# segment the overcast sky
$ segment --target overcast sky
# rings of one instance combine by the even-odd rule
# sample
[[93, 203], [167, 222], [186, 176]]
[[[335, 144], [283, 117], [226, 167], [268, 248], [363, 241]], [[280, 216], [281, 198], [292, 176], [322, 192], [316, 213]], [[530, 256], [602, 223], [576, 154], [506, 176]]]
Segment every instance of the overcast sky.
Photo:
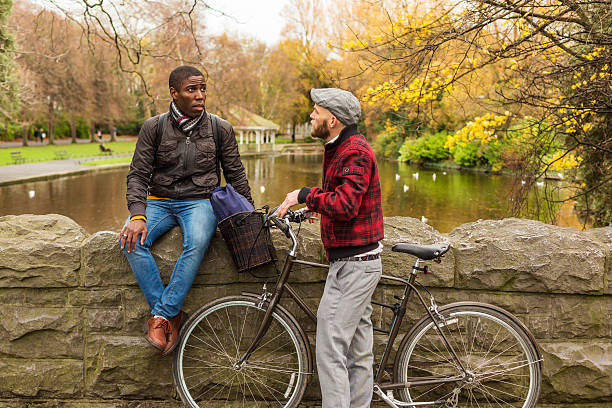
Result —
[[211, 33], [217, 34], [225, 31], [231, 34], [238, 33], [254, 37], [270, 45], [276, 43], [279, 39], [284, 23], [280, 13], [284, 5], [288, 3], [288, 0], [209, 0], [207, 3], [213, 7], [233, 17], [232, 18], [225, 17], [213, 12], [207, 13], [207, 24]]

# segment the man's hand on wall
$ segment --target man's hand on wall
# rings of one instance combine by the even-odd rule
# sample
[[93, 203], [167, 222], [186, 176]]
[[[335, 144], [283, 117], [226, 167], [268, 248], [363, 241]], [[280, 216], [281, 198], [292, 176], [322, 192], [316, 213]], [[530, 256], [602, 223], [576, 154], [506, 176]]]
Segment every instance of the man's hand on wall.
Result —
[[119, 236], [118, 240], [121, 245], [121, 249], [127, 246], [127, 252], [135, 251], [138, 238], [139, 234], [141, 236], [140, 243], [143, 246], [148, 232], [145, 221], [140, 219], [135, 220], [129, 221], [127, 225], [123, 228]]

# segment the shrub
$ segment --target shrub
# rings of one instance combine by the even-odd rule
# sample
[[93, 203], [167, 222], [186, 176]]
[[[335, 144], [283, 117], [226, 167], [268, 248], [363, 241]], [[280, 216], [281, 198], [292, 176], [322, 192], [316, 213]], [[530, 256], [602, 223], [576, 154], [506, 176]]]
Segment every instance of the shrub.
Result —
[[468, 122], [464, 127], [453, 134], [448, 136], [445, 147], [449, 148], [452, 153], [455, 162], [461, 165], [470, 167], [479, 165], [490, 166], [495, 171], [501, 170], [503, 163], [501, 157], [501, 152], [503, 145], [503, 139], [511, 114], [507, 113], [504, 115], [494, 116], [490, 112], [480, 117], [475, 118], [474, 121]]
[[426, 135], [414, 140], [407, 140], [401, 147], [399, 151], [399, 161], [421, 161], [438, 162], [446, 159], [451, 156], [450, 151], [445, 145], [448, 135], [446, 132], [438, 132], [431, 135]]
[[377, 155], [387, 158], [397, 158], [399, 154], [399, 151], [404, 142], [405, 134], [402, 127], [392, 125], [388, 118], [385, 126], [385, 130], [379, 133], [374, 143], [373, 149]]

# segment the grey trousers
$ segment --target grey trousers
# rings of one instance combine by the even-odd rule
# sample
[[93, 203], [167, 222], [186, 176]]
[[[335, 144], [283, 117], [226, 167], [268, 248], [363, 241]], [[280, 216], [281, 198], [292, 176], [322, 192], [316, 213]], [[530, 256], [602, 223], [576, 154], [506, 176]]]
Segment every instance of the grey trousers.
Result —
[[370, 406], [373, 389], [373, 332], [371, 319], [372, 307], [370, 303], [372, 295], [382, 273], [381, 259], [367, 261], [346, 261], [332, 262], [328, 274], [323, 295], [317, 312], [316, 353], [317, 370], [322, 393], [322, 408], [365, 408]]

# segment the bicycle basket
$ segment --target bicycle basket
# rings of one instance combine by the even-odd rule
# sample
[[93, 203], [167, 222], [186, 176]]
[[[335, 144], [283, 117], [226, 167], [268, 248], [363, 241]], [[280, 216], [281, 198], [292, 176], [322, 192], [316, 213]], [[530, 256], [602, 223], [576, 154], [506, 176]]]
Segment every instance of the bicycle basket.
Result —
[[255, 268], [277, 260], [277, 255], [270, 234], [269, 228], [264, 226], [264, 214], [256, 211], [254, 212], [239, 212], [228, 217], [219, 222], [218, 226], [228, 248], [238, 272], [245, 272]]

